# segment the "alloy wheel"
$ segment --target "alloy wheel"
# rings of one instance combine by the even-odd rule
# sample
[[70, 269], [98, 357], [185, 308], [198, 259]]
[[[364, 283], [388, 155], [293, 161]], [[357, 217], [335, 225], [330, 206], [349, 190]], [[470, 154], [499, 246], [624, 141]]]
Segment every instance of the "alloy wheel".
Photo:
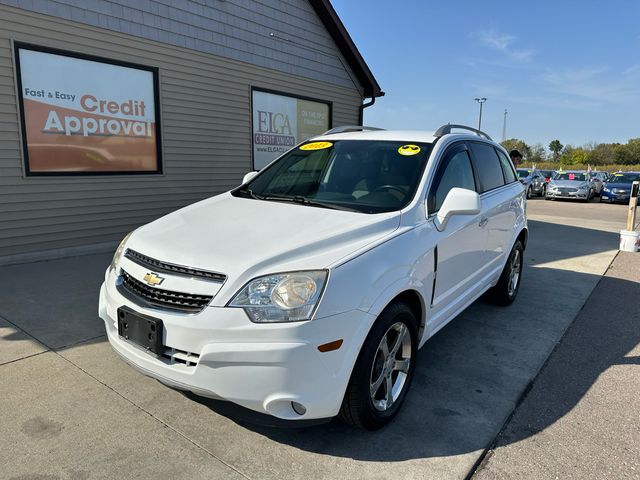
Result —
[[510, 297], [513, 296], [517, 288], [520, 276], [521, 264], [521, 257], [519, 249], [515, 249], [512, 256], [510, 263], [510, 267], [508, 287], [508, 294]]
[[412, 348], [411, 335], [407, 326], [402, 322], [396, 322], [386, 332], [380, 342], [372, 365], [370, 377], [370, 398], [375, 409], [379, 411], [386, 411], [390, 409], [400, 396], [405, 386], [413, 353]]

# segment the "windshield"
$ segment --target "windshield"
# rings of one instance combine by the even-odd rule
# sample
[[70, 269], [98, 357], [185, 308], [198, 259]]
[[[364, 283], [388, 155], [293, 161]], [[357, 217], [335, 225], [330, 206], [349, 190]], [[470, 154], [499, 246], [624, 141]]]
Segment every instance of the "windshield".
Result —
[[561, 172], [554, 175], [554, 180], [560, 180], [581, 181], [587, 181], [588, 179], [586, 174], [582, 172]]
[[640, 181], [640, 173], [618, 173], [610, 176], [607, 183], [631, 183], [635, 181]]
[[399, 210], [408, 204], [414, 195], [430, 153], [431, 145], [422, 143], [408, 144], [396, 141], [350, 140], [342, 140], [333, 142], [312, 142], [293, 149], [265, 169], [253, 180], [232, 193], [237, 196], [249, 196], [258, 200], [279, 201], [292, 201], [312, 206], [350, 210], [366, 213], [378, 213]]
[[531, 173], [531, 171], [525, 170], [517, 170], [519, 179], [520, 178], [524, 178], [528, 177]]
[[553, 173], [553, 171], [551, 170], [539, 170], [539, 173], [546, 178], [551, 177]]

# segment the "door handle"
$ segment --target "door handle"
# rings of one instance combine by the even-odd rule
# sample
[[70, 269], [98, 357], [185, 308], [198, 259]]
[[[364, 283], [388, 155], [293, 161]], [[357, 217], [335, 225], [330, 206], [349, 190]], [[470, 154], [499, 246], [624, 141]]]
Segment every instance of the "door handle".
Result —
[[488, 221], [488, 218], [484, 216], [480, 219], [479, 225], [482, 229], [483, 228], [487, 225]]

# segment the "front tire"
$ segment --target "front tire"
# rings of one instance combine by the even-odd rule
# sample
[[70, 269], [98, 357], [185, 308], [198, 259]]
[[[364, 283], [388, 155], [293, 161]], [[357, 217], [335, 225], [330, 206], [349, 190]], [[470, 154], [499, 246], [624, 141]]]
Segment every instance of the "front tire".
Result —
[[342, 420], [357, 427], [369, 430], [377, 430], [391, 421], [399, 411], [410, 387], [415, 369], [417, 349], [417, 320], [411, 309], [406, 304], [398, 302], [390, 305], [380, 314], [365, 341], [355, 364], [343, 401], [339, 415]]
[[513, 303], [519, 290], [522, 275], [523, 263], [523, 255], [524, 249], [520, 240], [517, 240], [514, 245], [496, 286], [489, 290], [487, 297], [491, 302], [497, 305], [507, 306]]
[[532, 189], [530, 185], [527, 189], [526, 194], [526, 199], [530, 199], [532, 196]]
[[540, 197], [546, 198], [546, 186], [543, 186], [541, 189], [540, 193], [537, 195]]

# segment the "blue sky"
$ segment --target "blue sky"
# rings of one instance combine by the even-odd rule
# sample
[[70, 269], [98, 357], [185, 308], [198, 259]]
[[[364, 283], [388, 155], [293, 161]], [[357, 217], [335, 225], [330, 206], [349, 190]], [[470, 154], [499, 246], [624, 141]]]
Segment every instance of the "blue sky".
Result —
[[583, 1], [464, 1], [454, 2], [432, 1], [332, 0], [334, 6], [386, 94], [365, 112], [365, 124], [390, 128], [431, 130], [446, 122], [478, 126], [478, 106], [474, 97], [485, 97], [482, 128], [494, 138], [501, 141], [504, 108], [508, 109], [507, 138], [518, 137], [529, 143], [542, 142], [546, 147], [551, 139], [558, 138], [564, 144], [581, 145], [588, 142], [626, 142], [629, 138], [640, 137], [640, 2], [635, 0]]

